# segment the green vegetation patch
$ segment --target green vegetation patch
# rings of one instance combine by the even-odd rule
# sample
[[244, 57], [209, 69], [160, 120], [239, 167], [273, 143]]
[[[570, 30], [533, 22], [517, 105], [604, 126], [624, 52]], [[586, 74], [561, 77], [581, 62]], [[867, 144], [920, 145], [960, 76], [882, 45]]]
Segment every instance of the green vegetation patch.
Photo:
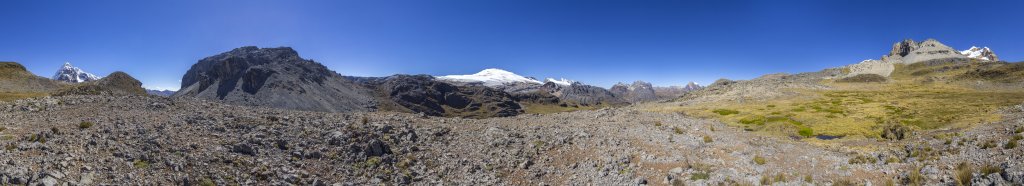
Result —
[[716, 109], [711, 112], [713, 112], [723, 116], [727, 115], [738, 114], [739, 114], [739, 111], [726, 109]]

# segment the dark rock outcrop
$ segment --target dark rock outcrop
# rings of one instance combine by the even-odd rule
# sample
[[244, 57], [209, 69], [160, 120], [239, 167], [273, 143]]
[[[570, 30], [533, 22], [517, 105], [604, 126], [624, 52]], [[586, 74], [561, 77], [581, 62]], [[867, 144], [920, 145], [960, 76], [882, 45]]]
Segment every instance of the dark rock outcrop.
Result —
[[251, 106], [265, 106], [279, 108], [300, 110], [341, 112], [350, 111], [375, 111], [376, 104], [369, 90], [346, 79], [317, 62], [301, 58], [296, 51], [288, 47], [272, 48], [260, 48], [249, 46], [239, 48], [200, 60], [183, 76], [181, 88], [174, 97], [194, 97], [202, 99], [222, 101], [231, 104]]
[[382, 78], [349, 78], [366, 87], [374, 89], [378, 98], [381, 99], [381, 108], [385, 110], [406, 111], [433, 116], [464, 117], [477, 118], [514, 116], [523, 112], [521, 107], [510, 94], [499, 90], [483, 86], [458, 86], [436, 80], [432, 77], [427, 75], [396, 75]]

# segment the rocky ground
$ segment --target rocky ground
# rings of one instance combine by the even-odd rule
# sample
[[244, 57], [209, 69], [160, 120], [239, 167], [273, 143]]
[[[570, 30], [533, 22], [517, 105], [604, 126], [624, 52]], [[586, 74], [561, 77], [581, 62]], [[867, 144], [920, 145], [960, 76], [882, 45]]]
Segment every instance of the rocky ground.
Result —
[[910, 184], [955, 185], [959, 163], [965, 162], [975, 168], [968, 172], [971, 182], [981, 185], [1024, 184], [1023, 148], [1004, 148], [1019, 132], [1024, 119], [1024, 106], [1006, 108], [1006, 121], [981, 125], [946, 139], [910, 137], [904, 140], [884, 143], [872, 151], [849, 149], [839, 146], [815, 145], [786, 138], [765, 137], [727, 126], [716, 121], [690, 118], [679, 114], [642, 112], [631, 107], [541, 115], [530, 114], [511, 117], [484, 119], [442, 118], [403, 113], [324, 113], [236, 106], [191, 99], [148, 96], [60, 96], [0, 102], [0, 179], [0, 184], [85, 185], [230, 185], [349, 185], [390, 184], [501, 185], [712, 185], [716, 184], [743, 185], [773, 184], [782, 185]]

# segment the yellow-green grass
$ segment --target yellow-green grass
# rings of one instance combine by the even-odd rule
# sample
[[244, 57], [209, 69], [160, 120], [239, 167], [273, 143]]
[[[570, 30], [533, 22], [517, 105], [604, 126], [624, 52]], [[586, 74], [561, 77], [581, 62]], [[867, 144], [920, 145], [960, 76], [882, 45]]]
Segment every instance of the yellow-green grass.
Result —
[[[1024, 102], [1024, 92], [997, 92], [929, 86], [911, 87], [890, 86], [886, 85], [874, 90], [851, 88], [853, 90], [809, 91], [802, 96], [758, 102], [747, 102], [741, 103], [733, 102], [683, 106], [672, 108], [658, 108], [662, 111], [682, 112], [688, 115], [706, 118], [715, 118], [732, 125], [755, 131], [801, 137], [810, 137], [816, 135], [879, 137], [882, 125], [894, 123], [903, 124], [915, 129], [928, 129], [966, 127], [979, 123], [996, 121], [1001, 118], [996, 111], [999, 108]], [[735, 111], [725, 115], [721, 114], [723, 110]]]
[[0, 101], [9, 101], [28, 98], [37, 97], [41, 97], [49, 95], [46, 93], [24, 92], [0, 92]]

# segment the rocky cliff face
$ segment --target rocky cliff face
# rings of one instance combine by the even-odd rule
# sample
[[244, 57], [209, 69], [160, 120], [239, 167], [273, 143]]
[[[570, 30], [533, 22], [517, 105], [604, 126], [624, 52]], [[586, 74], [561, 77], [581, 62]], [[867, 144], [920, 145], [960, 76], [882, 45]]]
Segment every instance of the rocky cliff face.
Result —
[[957, 58], [967, 58], [964, 55], [950, 47], [947, 46], [934, 39], [928, 39], [919, 43], [909, 39], [894, 44], [890, 53], [882, 57], [882, 60], [891, 63], [902, 63], [909, 64], [936, 59]]
[[640, 81], [636, 81], [633, 83], [628, 85], [624, 83], [618, 83], [612, 87], [609, 91], [614, 95], [627, 101], [632, 102], [644, 102], [656, 100], [659, 98], [655, 95], [655, 90], [652, 84], [646, 82]]
[[369, 90], [344, 78], [320, 64], [300, 57], [297, 52], [288, 47], [272, 48], [259, 48], [250, 46], [236, 49], [200, 60], [183, 76], [181, 88], [174, 96], [179, 97], [193, 97], [210, 100], [215, 100], [237, 105], [260, 106], [299, 110], [343, 112], [348, 111], [368, 111], [375, 110], [376, 104]]
[[427, 75], [396, 75], [382, 78], [356, 78], [358, 83], [375, 90], [383, 110], [408, 111], [433, 116], [462, 117], [479, 118], [513, 116], [520, 114], [523, 110], [510, 94], [499, 90], [483, 86], [458, 86], [436, 80], [432, 77]]

